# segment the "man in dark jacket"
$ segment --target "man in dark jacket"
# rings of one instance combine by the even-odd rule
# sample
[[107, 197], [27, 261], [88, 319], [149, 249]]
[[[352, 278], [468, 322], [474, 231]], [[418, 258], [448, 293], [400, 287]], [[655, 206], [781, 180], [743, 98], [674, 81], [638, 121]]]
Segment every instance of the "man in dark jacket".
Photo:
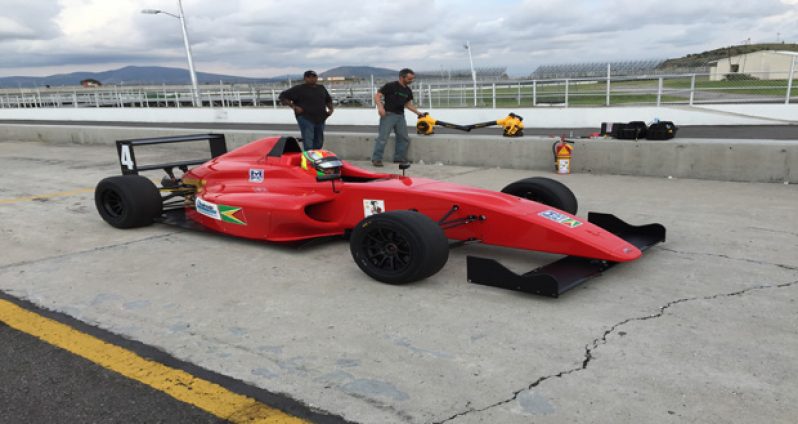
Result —
[[305, 150], [321, 149], [323, 145], [325, 121], [333, 112], [333, 104], [331, 96], [323, 85], [317, 84], [318, 76], [314, 71], [309, 70], [304, 73], [304, 83], [295, 86], [282, 92], [278, 97], [282, 104], [287, 105], [293, 109], [298, 123]]
[[407, 152], [409, 145], [409, 138], [404, 113], [405, 107], [420, 117], [420, 113], [413, 103], [413, 94], [409, 86], [416, 76], [411, 69], [405, 68], [400, 71], [398, 81], [385, 84], [374, 96], [380, 118], [378, 135], [376, 139], [372, 157], [372, 165], [379, 167], [383, 166], [382, 160], [386, 143], [392, 129], [395, 133], [396, 139], [395, 151], [393, 159], [394, 163], [402, 163], [407, 162]]

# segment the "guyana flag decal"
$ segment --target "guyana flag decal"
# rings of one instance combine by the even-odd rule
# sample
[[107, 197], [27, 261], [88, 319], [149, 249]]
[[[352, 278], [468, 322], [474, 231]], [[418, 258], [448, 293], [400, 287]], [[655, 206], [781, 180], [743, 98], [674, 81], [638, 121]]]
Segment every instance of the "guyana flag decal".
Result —
[[204, 200], [198, 195], [195, 200], [195, 208], [198, 213], [219, 221], [240, 225], [247, 225], [246, 218], [245, 219], [243, 208], [239, 207], [217, 204]]
[[243, 209], [239, 207], [228, 206], [224, 205], [218, 205], [221, 219], [224, 223], [225, 222], [241, 225], [246, 225], [246, 219], [244, 215]]

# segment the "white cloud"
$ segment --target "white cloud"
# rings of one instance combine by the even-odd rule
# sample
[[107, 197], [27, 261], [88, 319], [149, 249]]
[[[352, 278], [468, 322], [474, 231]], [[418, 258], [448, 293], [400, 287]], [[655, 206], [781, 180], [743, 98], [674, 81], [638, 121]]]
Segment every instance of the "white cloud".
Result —
[[19, 22], [17, 22], [8, 17], [0, 16], [0, 39], [11, 38], [17, 38], [24, 39], [33, 37], [36, 33], [34, 29], [30, 28]]
[[[33, 2], [25, 0], [0, 0], [0, 5], [3, 15], [0, 19], [0, 46], [11, 44], [21, 40], [27, 41], [51, 39], [59, 34], [50, 21], [59, 10], [56, 0], [44, 0]], [[5, 50], [0, 50], [1, 55]]]
[[[470, 40], [476, 66], [507, 66], [514, 75], [528, 74], [541, 64], [676, 57], [750, 40], [756, 42], [785, 41], [798, 43], [798, 0], [765, 0], [724, 7], [717, 3], [685, 0], [657, 1], [625, 0], [495, 0], [489, 3], [461, 0], [377, 0], [359, 3], [346, 1], [208, 0], [183, 0], [198, 71], [219, 72], [249, 76], [270, 76], [310, 68], [322, 70], [341, 65], [367, 65], [397, 68], [408, 66], [418, 70], [468, 67], [468, 60], [462, 44]], [[67, 71], [109, 69], [126, 65], [186, 66], [179, 21], [166, 15], [141, 15], [140, 9], [163, 9], [177, 14], [177, 0], [0, 0], [4, 14], [0, 19], [0, 75], [42, 75]]]

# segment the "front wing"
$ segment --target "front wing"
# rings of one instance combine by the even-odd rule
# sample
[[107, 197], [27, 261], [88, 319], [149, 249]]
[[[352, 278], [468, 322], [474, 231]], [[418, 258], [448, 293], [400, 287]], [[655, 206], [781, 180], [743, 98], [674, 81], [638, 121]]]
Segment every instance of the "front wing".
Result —
[[[572, 256], [567, 256], [554, 262], [520, 275], [513, 272], [495, 260], [481, 257], [467, 256], [467, 274], [469, 282], [552, 297], [556, 297], [596, 276], [617, 264], [616, 262]], [[633, 226], [610, 214], [590, 212], [587, 221], [610, 232], [632, 244], [642, 251], [660, 242], [665, 241], [666, 232], [665, 227], [660, 224], [651, 224], [640, 226]]]

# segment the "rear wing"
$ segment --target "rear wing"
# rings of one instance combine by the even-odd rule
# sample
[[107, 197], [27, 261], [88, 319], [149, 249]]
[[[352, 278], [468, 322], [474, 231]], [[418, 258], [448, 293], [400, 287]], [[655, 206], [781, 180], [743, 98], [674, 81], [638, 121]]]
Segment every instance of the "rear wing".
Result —
[[[156, 170], [163, 169], [168, 175], [173, 175], [173, 169], [177, 168], [186, 173], [189, 166], [199, 165], [228, 152], [224, 134], [196, 134], [192, 135], [120, 140], [116, 141], [118, 156], [120, 163], [121, 170], [123, 175], [136, 175], [141, 171]], [[208, 141], [211, 158], [209, 158], [181, 161], [160, 163], [148, 165], [141, 165], [136, 162], [134, 147], [138, 146], [187, 142], [204, 141]]]

